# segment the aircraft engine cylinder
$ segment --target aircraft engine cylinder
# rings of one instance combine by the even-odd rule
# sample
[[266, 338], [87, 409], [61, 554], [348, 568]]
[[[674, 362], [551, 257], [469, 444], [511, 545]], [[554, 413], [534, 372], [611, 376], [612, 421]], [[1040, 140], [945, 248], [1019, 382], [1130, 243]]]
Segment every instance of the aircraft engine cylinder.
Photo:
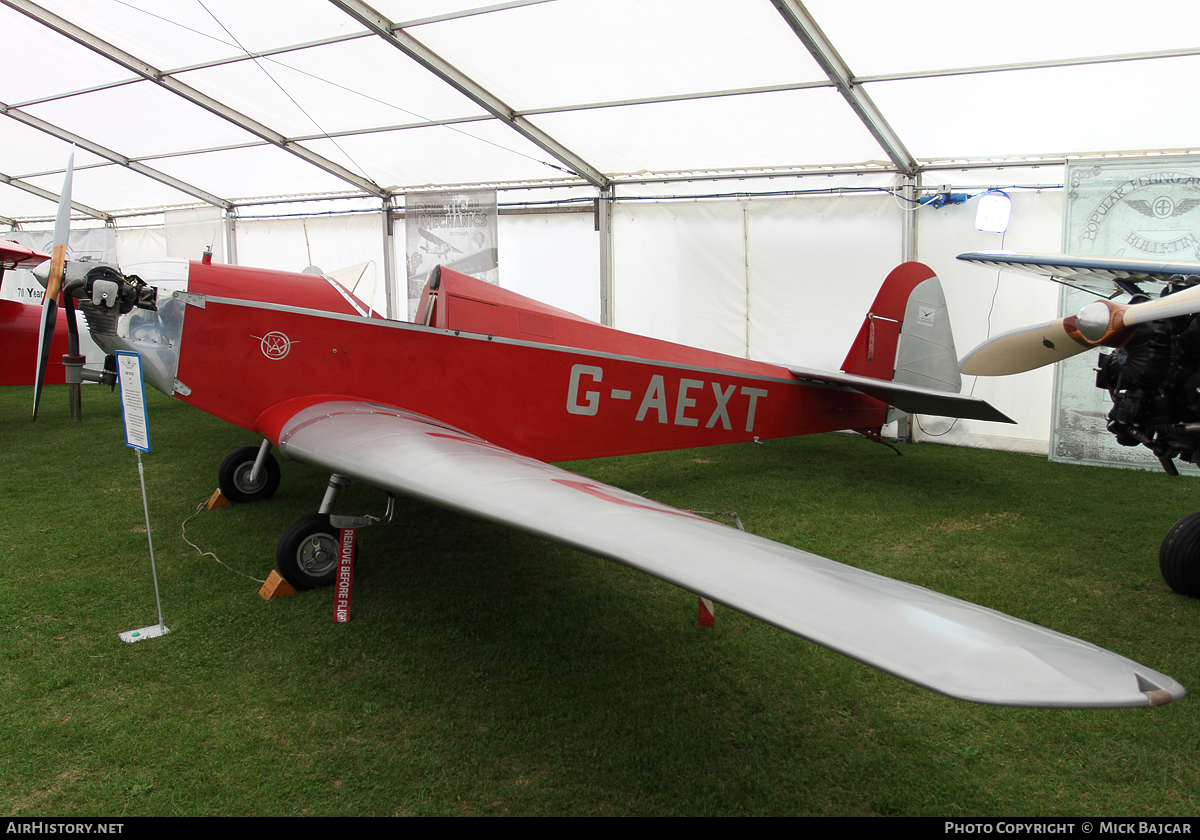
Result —
[[87, 329], [94, 334], [101, 335], [115, 336], [120, 315], [119, 310], [115, 308], [99, 307], [86, 299], [81, 299], [76, 304], [78, 309], [84, 318]]
[[1179, 333], [1177, 344], [1181, 352], [1189, 356], [1200, 356], [1200, 316], [1195, 316], [1190, 319], [1187, 327]]

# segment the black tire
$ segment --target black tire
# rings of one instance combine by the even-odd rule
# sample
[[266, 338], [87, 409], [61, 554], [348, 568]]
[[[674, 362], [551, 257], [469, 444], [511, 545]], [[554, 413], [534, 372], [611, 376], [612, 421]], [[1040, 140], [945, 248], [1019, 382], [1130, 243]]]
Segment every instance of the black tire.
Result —
[[1192, 597], [1200, 597], [1200, 513], [1192, 513], [1178, 520], [1164, 538], [1160, 548], [1159, 564], [1163, 578], [1174, 591], [1180, 594]]
[[223, 495], [233, 503], [245, 503], [271, 498], [280, 484], [280, 468], [274, 456], [268, 453], [257, 481], [253, 482], [249, 479], [260, 448], [255, 446], [246, 446], [231, 452], [224, 460], [219, 468], [218, 477], [219, 487]]
[[277, 545], [277, 568], [281, 575], [298, 591], [325, 587], [333, 584], [336, 576], [340, 530], [330, 525], [330, 514], [309, 514], [294, 521], [283, 533]]

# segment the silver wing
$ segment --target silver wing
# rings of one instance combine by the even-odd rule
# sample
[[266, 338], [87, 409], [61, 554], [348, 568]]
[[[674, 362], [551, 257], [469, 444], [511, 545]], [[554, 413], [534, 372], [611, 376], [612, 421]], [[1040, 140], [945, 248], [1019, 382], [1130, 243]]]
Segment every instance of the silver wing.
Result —
[[297, 413], [282, 429], [279, 448], [291, 457], [378, 487], [504, 524], [634, 567], [916, 684], [950, 696], [981, 703], [1041, 707], [1125, 707], [1159, 705], [1184, 696], [1184, 688], [1173, 679], [1104, 649], [977, 605], [851, 567], [707, 520], [516, 454], [461, 431], [398, 409], [364, 402], [339, 401], [320, 404]]
[[1200, 262], [1171, 262], [1134, 258], [1077, 256], [1073, 255], [1018, 254], [1006, 251], [985, 251], [958, 255], [959, 260], [997, 268], [1003, 268], [1050, 279], [1109, 298], [1126, 291], [1117, 281], [1127, 281], [1133, 283], [1165, 283], [1173, 275], [1200, 276]]

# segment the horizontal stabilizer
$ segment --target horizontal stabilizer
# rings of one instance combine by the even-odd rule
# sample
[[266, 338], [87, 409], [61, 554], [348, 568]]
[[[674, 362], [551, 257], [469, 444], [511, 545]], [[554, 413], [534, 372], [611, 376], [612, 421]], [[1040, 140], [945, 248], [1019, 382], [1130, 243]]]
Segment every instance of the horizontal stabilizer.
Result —
[[800, 380], [846, 387], [877, 399], [910, 414], [923, 414], [1008, 423], [1016, 422], [982, 399], [951, 392], [893, 381], [882, 380], [851, 374], [795, 367], [789, 367], [790, 372]]

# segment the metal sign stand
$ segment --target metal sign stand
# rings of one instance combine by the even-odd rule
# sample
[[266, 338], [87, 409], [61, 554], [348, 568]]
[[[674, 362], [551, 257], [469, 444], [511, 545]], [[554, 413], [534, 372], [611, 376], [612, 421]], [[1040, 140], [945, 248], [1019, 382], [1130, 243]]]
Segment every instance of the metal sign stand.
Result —
[[120, 633], [118, 638], [128, 643], [166, 635], [170, 630], [164, 625], [154, 554], [142, 457], [142, 453], [150, 451], [148, 424], [145, 407], [144, 386], [139, 354], [127, 351], [116, 351], [119, 382], [120, 380], [122, 411], [126, 438], [125, 445], [136, 450], [140, 483], [158, 615], [158, 624]]

